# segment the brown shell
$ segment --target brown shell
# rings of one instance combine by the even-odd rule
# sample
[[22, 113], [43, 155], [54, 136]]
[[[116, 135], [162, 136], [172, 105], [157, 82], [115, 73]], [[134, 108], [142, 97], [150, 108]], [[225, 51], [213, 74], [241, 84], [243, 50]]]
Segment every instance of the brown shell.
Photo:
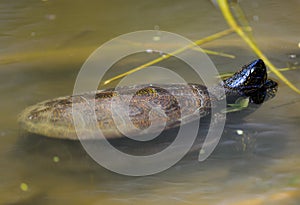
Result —
[[[94, 135], [89, 127], [87, 122], [92, 119], [93, 113], [88, 105], [89, 100], [95, 99], [95, 110], [98, 126], [101, 130], [104, 136], [108, 138], [121, 137], [123, 136], [118, 128], [125, 129], [127, 134], [134, 130], [127, 124], [132, 123], [134, 127], [141, 130], [146, 129], [151, 125], [153, 129], [149, 132], [155, 132], [155, 127], [159, 127], [163, 123], [165, 123], [165, 129], [169, 129], [192, 121], [198, 118], [209, 114], [210, 106], [210, 100], [208, 92], [205, 86], [194, 84], [185, 85], [184, 84], [154, 85], [145, 85], [125, 86], [114, 90], [110, 89], [97, 91], [96, 93], [62, 97], [42, 102], [27, 108], [20, 114], [19, 121], [22, 127], [29, 132], [50, 137], [75, 140], [78, 139], [75, 130], [72, 113], [72, 104], [80, 107], [80, 112], [84, 113], [85, 122], [88, 126], [81, 126], [79, 130], [88, 139], [93, 138]], [[124, 103], [129, 105], [128, 114], [125, 113]], [[112, 106], [116, 114], [113, 119]], [[129, 116], [124, 117], [125, 114]]]

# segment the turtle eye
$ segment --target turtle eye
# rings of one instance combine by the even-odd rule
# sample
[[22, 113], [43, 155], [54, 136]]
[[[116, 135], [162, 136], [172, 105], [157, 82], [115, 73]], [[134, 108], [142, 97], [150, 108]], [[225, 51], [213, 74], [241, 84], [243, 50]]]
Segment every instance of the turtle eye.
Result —
[[277, 89], [278, 85], [278, 83], [274, 81], [269, 79], [269, 81], [268, 79], [264, 85], [265, 88], [268, 89]]

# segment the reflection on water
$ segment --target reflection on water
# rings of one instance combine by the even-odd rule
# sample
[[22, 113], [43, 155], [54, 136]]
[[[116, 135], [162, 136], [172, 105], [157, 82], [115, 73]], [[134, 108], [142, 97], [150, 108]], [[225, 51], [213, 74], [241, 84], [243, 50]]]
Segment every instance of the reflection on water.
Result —
[[[197, 161], [198, 148], [187, 156], [180, 162], [165, 172], [153, 176], [143, 177], [126, 177], [115, 174], [97, 165], [86, 153], [78, 142], [50, 139], [39, 136], [28, 135], [19, 130], [16, 120], [19, 112], [27, 106], [46, 99], [71, 94], [78, 70], [86, 58], [93, 50], [106, 41], [121, 34], [138, 30], [158, 28], [180, 34], [194, 40], [227, 28], [226, 24], [217, 8], [209, 1], [101, 1], [54, 1], [50, 0], [34, 1], [0, 1], [0, 57], [0, 85], [1, 100], [0, 135], [1, 139], [0, 150], [0, 201], [4, 204], [131, 204], [139, 203], [148, 204], [160, 203], [167, 204], [299, 204], [300, 196], [299, 123], [299, 97], [281, 83], [276, 98], [266, 103], [256, 112], [241, 120], [237, 117], [229, 122], [218, 147], [209, 159], [201, 163]], [[245, 1], [240, 2], [253, 28], [257, 43], [276, 66], [299, 65], [299, 38], [298, 14], [299, 2], [295, 0], [285, 4], [281, 1]], [[210, 56], [221, 72], [234, 71], [239, 66], [255, 58], [253, 54], [235, 34], [207, 44], [202, 47], [237, 55], [235, 60], [214, 56]], [[296, 86], [300, 87], [298, 69], [284, 73]], [[28, 184], [28, 191], [22, 191], [19, 186], [22, 182]], [[239, 129], [245, 131], [242, 138], [235, 131]], [[54, 162], [53, 157], [58, 157], [60, 161]]]

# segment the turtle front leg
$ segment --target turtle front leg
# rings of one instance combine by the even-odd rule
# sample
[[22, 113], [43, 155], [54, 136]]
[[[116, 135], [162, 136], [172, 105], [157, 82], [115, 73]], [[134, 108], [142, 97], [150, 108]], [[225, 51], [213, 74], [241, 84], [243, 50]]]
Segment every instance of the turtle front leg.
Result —
[[227, 106], [228, 107], [223, 110], [223, 113], [228, 113], [240, 111], [245, 109], [248, 108], [250, 99], [249, 97], [240, 97], [235, 101], [236, 102], [232, 104], [228, 104]]

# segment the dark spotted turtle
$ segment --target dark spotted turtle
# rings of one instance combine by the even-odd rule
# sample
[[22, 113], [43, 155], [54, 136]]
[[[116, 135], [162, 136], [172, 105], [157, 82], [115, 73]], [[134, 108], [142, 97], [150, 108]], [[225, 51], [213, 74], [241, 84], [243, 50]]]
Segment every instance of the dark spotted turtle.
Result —
[[[185, 123], [193, 121], [195, 116], [203, 117], [209, 115], [211, 107], [211, 102], [221, 100], [212, 95], [217, 93], [219, 89], [224, 88], [226, 94], [222, 98], [226, 98], [228, 103], [234, 102], [241, 97], [249, 99], [249, 104], [260, 104], [269, 99], [274, 97], [277, 91], [278, 86], [276, 82], [267, 78], [267, 71], [264, 62], [258, 59], [242, 67], [242, 69], [212, 88], [210, 94], [205, 86], [197, 84], [166, 84], [162, 85], [156, 84], [125, 86], [118, 89], [99, 90], [94, 93], [95, 105], [95, 111], [98, 125], [105, 137], [110, 138], [122, 137], [123, 136], [118, 129], [120, 126], [130, 132], [127, 127], [128, 119], [136, 128], [145, 129], [150, 126], [159, 126], [163, 121], [165, 124], [165, 130], [179, 126], [182, 119], [190, 119], [185, 121]], [[87, 116], [91, 115], [85, 104], [87, 98], [85, 94], [81, 95], [62, 97], [45, 101], [29, 107], [22, 112], [19, 117], [19, 122], [22, 128], [31, 133], [55, 138], [68, 139], [74, 140], [78, 139], [75, 131], [72, 114], [72, 104], [81, 105], [82, 112]], [[133, 93], [135, 94], [130, 98], [128, 118], [124, 118], [121, 113], [117, 118], [120, 120], [115, 121], [112, 116], [112, 101], [116, 106], [123, 100], [122, 96], [129, 95]], [[82, 129], [81, 132], [86, 133], [87, 139], [90, 133], [88, 129]], [[155, 106], [161, 108], [157, 110], [150, 110]], [[151, 120], [148, 114], [151, 112]], [[123, 109], [119, 105], [119, 109]], [[186, 92], [190, 90], [193, 92]]]

